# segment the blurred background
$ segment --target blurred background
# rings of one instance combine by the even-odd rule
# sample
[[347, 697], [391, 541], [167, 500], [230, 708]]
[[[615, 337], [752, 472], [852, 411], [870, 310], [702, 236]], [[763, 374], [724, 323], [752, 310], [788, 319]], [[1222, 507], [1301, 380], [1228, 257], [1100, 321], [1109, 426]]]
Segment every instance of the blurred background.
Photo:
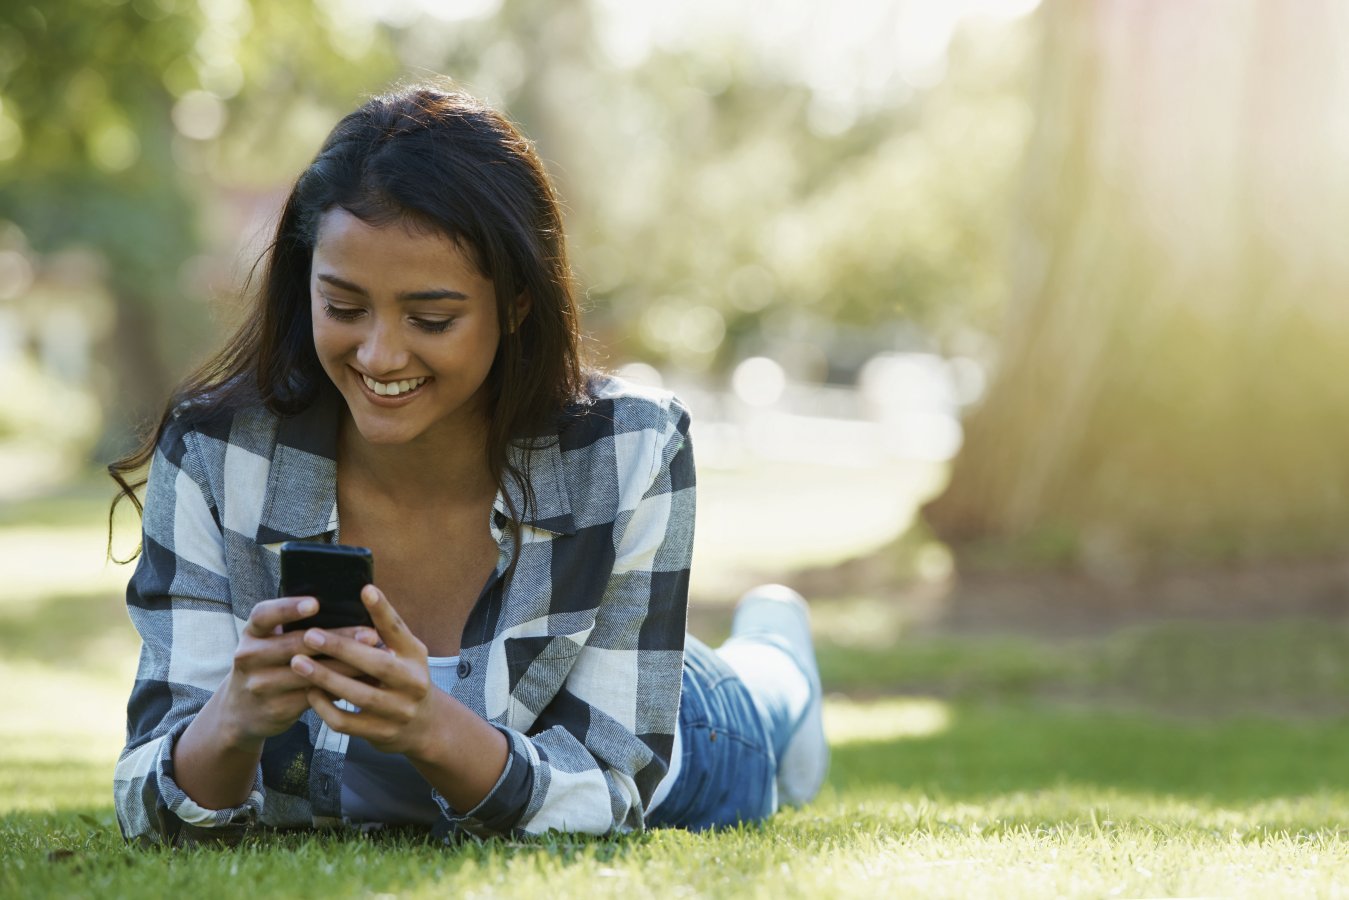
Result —
[[[443, 74], [506, 110], [536, 142], [561, 191], [597, 363], [678, 392], [691, 404], [701, 483], [692, 626], [714, 639], [737, 592], [762, 579], [788, 581], [814, 600], [826, 685], [839, 694], [834, 727], [844, 736], [852, 697], [937, 697], [888, 719], [923, 733], [952, 697], [1104, 698], [1186, 711], [1335, 711], [1349, 680], [1349, 252], [1349, 5], [1335, 0], [1100, 0], [858, 0], [653, 4], [600, 0], [292, 0], [3, 0], [0, 4], [0, 375], [0, 547], [10, 579], [0, 601], [2, 669], [33, 688], [7, 726], [49, 729], [52, 705], [77, 706], [115, 751], [137, 646], [119, 599], [130, 569], [104, 562], [111, 483], [101, 472], [160, 411], [171, 386], [227, 334], [286, 191], [339, 116], [393, 82]], [[113, 533], [113, 554], [125, 556], [139, 540], [129, 509]]]

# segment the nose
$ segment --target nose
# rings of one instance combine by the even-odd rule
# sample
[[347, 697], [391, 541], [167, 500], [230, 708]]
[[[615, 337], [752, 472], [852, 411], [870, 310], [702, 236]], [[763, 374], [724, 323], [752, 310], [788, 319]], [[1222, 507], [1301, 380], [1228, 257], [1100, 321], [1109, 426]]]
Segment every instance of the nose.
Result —
[[357, 360], [366, 373], [374, 377], [396, 372], [406, 367], [409, 355], [396, 326], [381, 321], [377, 318], [362, 341], [357, 351]]

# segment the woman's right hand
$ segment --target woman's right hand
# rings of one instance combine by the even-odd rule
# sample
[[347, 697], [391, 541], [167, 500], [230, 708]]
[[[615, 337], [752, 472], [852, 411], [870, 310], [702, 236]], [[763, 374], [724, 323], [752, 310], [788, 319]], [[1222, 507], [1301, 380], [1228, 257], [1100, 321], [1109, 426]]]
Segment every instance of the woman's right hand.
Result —
[[[283, 597], [260, 602], [253, 608], [234, 654], [231, 672], [224, 686], [222, 710], [232, 744], [240, 748], [259, 748], [264, 740], [289, 728], [309, 706], [306, 693], [313, 685], [292, 670], [291, 659], [298, 654], [312, 656], [320, 653], [303, 642], [304, 629], [284, 632], [282, 625], [312, 616], [318, 609], [318, 601], [311, 597]], [[366, 627], [334, 629], [370, 646], [376, 646], [380, 639], [374, 629]], [[353, 678], [362, 674], [334, 660], [324, 664]]]

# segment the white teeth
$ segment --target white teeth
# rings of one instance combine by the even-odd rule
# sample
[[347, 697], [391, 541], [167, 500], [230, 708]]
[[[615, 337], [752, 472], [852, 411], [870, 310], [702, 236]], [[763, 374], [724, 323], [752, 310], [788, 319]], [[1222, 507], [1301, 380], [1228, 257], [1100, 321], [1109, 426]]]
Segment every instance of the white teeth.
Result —
[[427, 380], [426, 376], [413, 379], [396, 381], [387, 383], [378, 381], [362, 374], [363, 379], [368, 387], [376, 394], [382, 396], [394, 396], [411, 391], [420, 386]]

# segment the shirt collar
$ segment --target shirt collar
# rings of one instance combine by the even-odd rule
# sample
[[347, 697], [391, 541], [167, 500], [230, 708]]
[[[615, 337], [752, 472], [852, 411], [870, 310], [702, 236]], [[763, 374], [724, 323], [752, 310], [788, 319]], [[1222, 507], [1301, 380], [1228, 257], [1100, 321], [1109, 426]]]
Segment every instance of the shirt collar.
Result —
[[279, 418], [266, 493], [257, 539], [261, 543], [311, 538], [337, 529], [336, 486], [336, 442], [341, 400], [334, 390], [322, 390], [314, 402], [297, 414]]
[[[337, 530], [336, 446], [341, 400], [336, 391], [322, 390], [316, 400], [298, 414], [280, 418], [257, 539], [260, 544], [317, 537]], [[575, 528], [558, 439], [552, 437], [516, 442], [508, 450], [512, 464], [529, 475], [535, 502], [526, 509], [524, 487], [508, 470], [503, 477], [504, 490], [498, 492], [492, 508], [502, 517], [508, 518], [511, 506], [521, 515], [522, 524], [559, 534], [573, 534]]]

